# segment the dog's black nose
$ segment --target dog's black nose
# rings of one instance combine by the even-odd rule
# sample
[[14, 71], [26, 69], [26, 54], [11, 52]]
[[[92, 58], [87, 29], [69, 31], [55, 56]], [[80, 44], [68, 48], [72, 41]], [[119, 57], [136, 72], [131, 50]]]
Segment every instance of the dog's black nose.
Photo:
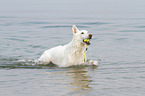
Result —
[[92, 37], [92, 34], [89, 34], [89, 39], [93, 38]]

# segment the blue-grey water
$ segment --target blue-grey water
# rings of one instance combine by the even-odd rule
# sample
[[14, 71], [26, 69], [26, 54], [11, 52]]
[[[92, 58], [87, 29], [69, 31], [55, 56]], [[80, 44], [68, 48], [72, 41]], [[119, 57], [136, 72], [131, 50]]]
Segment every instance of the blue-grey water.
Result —
[[[0, 96], [144, 96], [145, 92], [145, 10], [145, 0], [70, 0], [72, 1], [64, 0], [0, 0]], [[80, 29], [84, 29], [88, 31], [93, 34], [93, 38], [89, 47], [87, 55], [88, 59], [99, 60], [99, 67], [91, 66], [77, 66], [66, 68], [61, 68], [54, 66], [45, 66], [35, 65], [28, 60], [38, 59], [44, 51], [55, 46], [67, 44], [71, 41], [73, 35], [71, 27], [74, 23]], [[23, 61], [25, 62], [20, 62], [19, 60]]]

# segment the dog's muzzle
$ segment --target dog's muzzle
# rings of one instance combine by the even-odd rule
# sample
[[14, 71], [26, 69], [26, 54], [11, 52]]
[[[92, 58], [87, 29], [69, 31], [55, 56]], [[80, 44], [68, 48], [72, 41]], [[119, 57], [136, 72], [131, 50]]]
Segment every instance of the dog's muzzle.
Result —
[[92, 34], [89, 34], [89, 38], [85, 39], [82, 39], [84, 40], [82, 41], [88, 45], [92, 44], [90, 43], [90, 39], [92, 39]]
[[92, 39], [92, 34], [89, 34], [89, 39]]

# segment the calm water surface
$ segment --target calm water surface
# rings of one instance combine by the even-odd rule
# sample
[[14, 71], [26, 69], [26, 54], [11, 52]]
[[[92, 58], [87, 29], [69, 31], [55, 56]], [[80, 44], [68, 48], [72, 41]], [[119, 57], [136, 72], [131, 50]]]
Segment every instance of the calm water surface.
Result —
[[[145, 38], [145, 2], [142, 0], [120, 0], [122, 1], [110, 0], [107, 1], [103, 0], [87, 0], [71, 1], [63, 0], [59, 1], [53, 0], [54, 1], [46, 0], [27, 0], [23, 1], [17, 0], [13, 0], [13, 2], [9, 0], [5, 0], [0, 2], [0, 96], [143, 96], [145, 93]], [[84, 29], [88, 31], [93, 34], [93, 38], [89, 47], [87, 55], [88, 59], [99, 60], [99, 67], [91, 66], [77, 66], [66, 68], [59, 68], [55, 66], [46, 66], [34, 65], [34, 62], [28, 62], [31, 60], [38, 59], [43, 52], [48, 49], [58, 45], [63, 45], [68, 43], [71, 41], [73, 34], [71, 28], [73, 24], [77, 25], [79, 29]], [[25, 62], [21, 62], [18, 60], [25, 60]]]

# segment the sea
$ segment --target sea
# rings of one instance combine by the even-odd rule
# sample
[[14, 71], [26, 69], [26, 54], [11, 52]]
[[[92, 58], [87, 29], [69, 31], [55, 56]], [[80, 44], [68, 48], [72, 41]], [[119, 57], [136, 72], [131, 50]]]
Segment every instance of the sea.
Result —
[[[145, 10], [145, 0], [59, 0], [0, 0], [0, 96], [144, 96], [145, 92]], [[98, 66], [78, 66], [64, 67], [64, 68], [53, 65], [36, 65], [34, 61], [40, 57], [44, 51], [56, 46], [68, 44], [72, 40], [73, 34], [72, 29], [72, 25], [76, 25], [80, 30], [89, 30], [87, 31], [94, 36], [91, 40], [91, 45], [88, 47], [87, 58], [91, 60], [96, 60], [99, 62]]]

